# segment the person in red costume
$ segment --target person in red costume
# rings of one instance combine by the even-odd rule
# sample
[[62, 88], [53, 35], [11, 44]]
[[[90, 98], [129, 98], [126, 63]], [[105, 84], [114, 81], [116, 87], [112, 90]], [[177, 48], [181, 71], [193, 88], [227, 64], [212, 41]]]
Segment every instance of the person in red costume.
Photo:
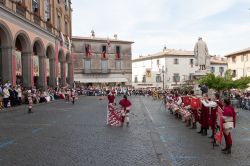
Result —
[[122, 114], [122, 125], [120, 126], [123, 126], [125, 120], [125, 116], [127, 118], [127, 122], [126, 120], [127, 126], [129, 125], [128, 114], [130, 110], [129, 110], [131, 105], [132, 105], [130, 101], [128, 100], [126, 94], [125, 96], [124, 94], [123, 99], [120, 100], [119, 105], [121, 105], [124, 110], [124, 114]]
[[213, 107], [210, 109], [209, 122], [212, 132], [212, 135], [208, 138], [214, 138], [216, 127], [217, 112], [217, 108], [220, 107], [222, 110], [223, 108], [223, 104], [221, 100], [220, 101], [220, 97], [219, 93], [215, 93], [214, 96], [214, 102], [216, 102], [217, 106], [215, 107]]
[[236, 113], [233, 106], [231, 106], [230, 101], [230, 99], [225, 99], [224, 101], [223, 118], [223, 134], [225, 139], [226, 145], [226, 146], [223, 150], [222, 148], [222, 152], [226, 154], [230, 154], [231, 152], [232, 142], [231, 131], [234, 127], [235, 129], [236, 117]]
[[115, 94], [114, 96], [115, 92], [116, 91], [110, 91], [112, 92], [108, 95], [107, 99], [108, 97], [108, 104], [115, 104]]
[[197, 133], [203, 134], [201, 135], [205, 136], [207, 135], [207, 131], [209, 127], [209, 108], [210, 110], [209, 106], [205, 105], [208, 103], [209, 103], [208, 96], [207, 94], [204, 94], [203, 97], [201, 111], [200, 118], [201, 130]]

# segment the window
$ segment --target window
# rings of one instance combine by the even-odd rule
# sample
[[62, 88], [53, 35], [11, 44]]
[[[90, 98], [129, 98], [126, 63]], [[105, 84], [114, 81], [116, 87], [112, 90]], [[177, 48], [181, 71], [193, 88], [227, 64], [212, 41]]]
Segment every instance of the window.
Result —
[[194, 64], [194, 60], [192, 59], [190, 59], [190, 64], [192, 68]]
[[161, 61], [157, 60], [157, 64], [159, 67], [160, 63], [160, 62]]
[[248, 61], [248, 54], [244, 56], [246, 56], [246, 61]]
[[61, 19], [59, 15], [57, 17], [57, 26], [59, 31], [61, 31]]
[[237, 76], [237, 74], [236, 70], [233, 70], [232, 72], [232, 76], [235, 77]]
[[179, 64], [179, 62], [177, 58], [175, 59], [174, 60], [174, 64]]
[[121, 70], [121, 61], [120, 60], [116, 60], [116, 68], [117, 70]]
[[146, 77], [147, 76], [143, 75], [142, 80], [143, 83], [146, 83]]
[[135, 76], [134, 81], [136, 83], [138, 83], [138, 78], [139, 77]]
[[211, 67], [211, 73], [215, 73], [215, 67]]
[[224, 71], [224, 67], [220, 67], [219, 70], [221, 77], [223, 75]]
[[193, 73], [190, 73], [189, 76], [189, 81], [193, 80]]
[[236, 57], [234, 57], [236, 56], [232, 57], [232, 62], [235, 63], [236, 63]]
[[241, 55], [241, 61], [244, 61], [244, 55]]
[[65, 10], [67, 11], [69, 7], [69, 5], [68, 0], [65, 0], [64, 6], [65, 4]]
[[45, 0], [44, 2], [45, 10], [44, 8], [45, 14], [44, 18], [45, 16], [45, 21], [50, 21], [51, 15], [50, 16], [51, 11], [50, 13], [51, 8], [49, 0]]
[[85, 73], [91, 73], [91, 61], [90, 60], [86, 60], [85, 58], [84, 65]]
[[120, 46], [116, 46], [116, 59], [120, 59]]
[[180, 82], [180, 78], [179, 73], [174, 73], [173, 78], [173, 82]]
[[108, 73], [108, 61], [106, 60], [102, 60], [101, 63], [101, 67], [102, 73]]
[[157, 84], [159, 82], [161, 82], [161, 76], [162, 75], [158, 74], [156, 76], [156, 80]]
[[69, 23], [65, 22], [65, 34], [68, 35], [68, 24]]
[[32, 0], [32, 9], [34, 13], [38, 13], [39, 11], [39, 4], [38, 0]]
[[107, 54], [106, 50], [107, 52], [107, 48], [104, 44], [102, 47], [102, 54], [101, 52], [102, 56], [100, 57], [105, 58], [106, 58], [106, 52]]

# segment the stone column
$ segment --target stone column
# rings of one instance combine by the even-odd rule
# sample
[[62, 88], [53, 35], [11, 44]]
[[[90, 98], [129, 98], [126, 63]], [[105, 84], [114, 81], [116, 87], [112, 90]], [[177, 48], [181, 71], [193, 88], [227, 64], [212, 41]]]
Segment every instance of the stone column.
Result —
[[30, 52], [25, 52], [27, 53], [22, 52], [21, 57], [22, 55], [22, 69], [23, 83], [24, 87], [31, 88], [34, 84], [34, 75], [33, 77], [34, 73], [33, 64], [32, 53]]
[[51, 59], [49, 60], [50, 66], [50, 80], [49, 85], [53, 87], [56, 87], [56, 64], [55, 59]]
[[1, 63], [2, 69], [1, 68], [2, 72], [2, 78], [3, 84], [7, 82], [8, 81], [13, 84], [15, 85], [15, 78], [13, 81], [13, 75], [15, 71], [13, 71], [13, 58], [14, 52], [12, 48], [1, 48], [1, 53], [2, 51], [1, 57], [2, 65]]
[[72, 71], [73, 73], [73, 68], [71, 67], [73, 67], [72, 63], [68, 63], [68, 72], [67, 70], [68, 74], [68, 84], [71, 86], [73, 86], [73, 76]]
[[66, 79], [65, 66], [65, 62], [60, 62], [61, 64], [61, 79], [60, 86], [65, 86], [66, 84]]
[[40, 88], [45, 89], [47, 88], [47, 83], [46, 78], [47, 80], [46, 75], [46, 60], [45, 62], [46, 57], [44, 56], [39, 56], [39, 72], [38, 85]]

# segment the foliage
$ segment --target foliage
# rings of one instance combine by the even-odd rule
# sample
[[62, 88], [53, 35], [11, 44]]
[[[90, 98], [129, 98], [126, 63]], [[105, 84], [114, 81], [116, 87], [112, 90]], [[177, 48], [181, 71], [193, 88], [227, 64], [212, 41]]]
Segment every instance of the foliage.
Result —
[[217, 76], [216, 76], [212, 73], [210, 73], [205, 76], [198, 81], [200, 83], [198, 84], [203, 84], [207, 85], [210, 89], [213, 89], [219, 91], [234, 89], [245, 89], [249, 87], [250, 79], [250, 77], [243, 77], [237, 80], [233, 80], [232, 70], [227, 70], [225, 74], [225, 77]]

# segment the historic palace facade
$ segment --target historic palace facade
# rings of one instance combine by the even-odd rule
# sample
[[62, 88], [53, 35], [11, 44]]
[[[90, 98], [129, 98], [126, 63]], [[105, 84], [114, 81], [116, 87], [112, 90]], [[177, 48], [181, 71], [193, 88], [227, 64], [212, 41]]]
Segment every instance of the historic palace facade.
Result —
[[111, 39], [95, 37], [93, 30], [91, 37], [72, 37], [72, 51], [74, 55], [75, 59], [74, 67], [75, 75], [74, 80], [78, 83], [87, 86], [110, 86], [125, 85], [132, 86], [132, 52], [131, 47], [133, 43], [130, 41], [118, 40], [115, 34], [115, 38]]
[[46, 88], [49, 86], [53, 87], [58, 86], [72, 85], [74, 81], [73, 78], [73, 66], [71, 54], [71, 12], [72, 12], [70, 0], [0, 0], [0, 74], [1, 82], [4, 83], [8, 81], [14, 85], [21, 84], [25, 87], [33, 87]]

